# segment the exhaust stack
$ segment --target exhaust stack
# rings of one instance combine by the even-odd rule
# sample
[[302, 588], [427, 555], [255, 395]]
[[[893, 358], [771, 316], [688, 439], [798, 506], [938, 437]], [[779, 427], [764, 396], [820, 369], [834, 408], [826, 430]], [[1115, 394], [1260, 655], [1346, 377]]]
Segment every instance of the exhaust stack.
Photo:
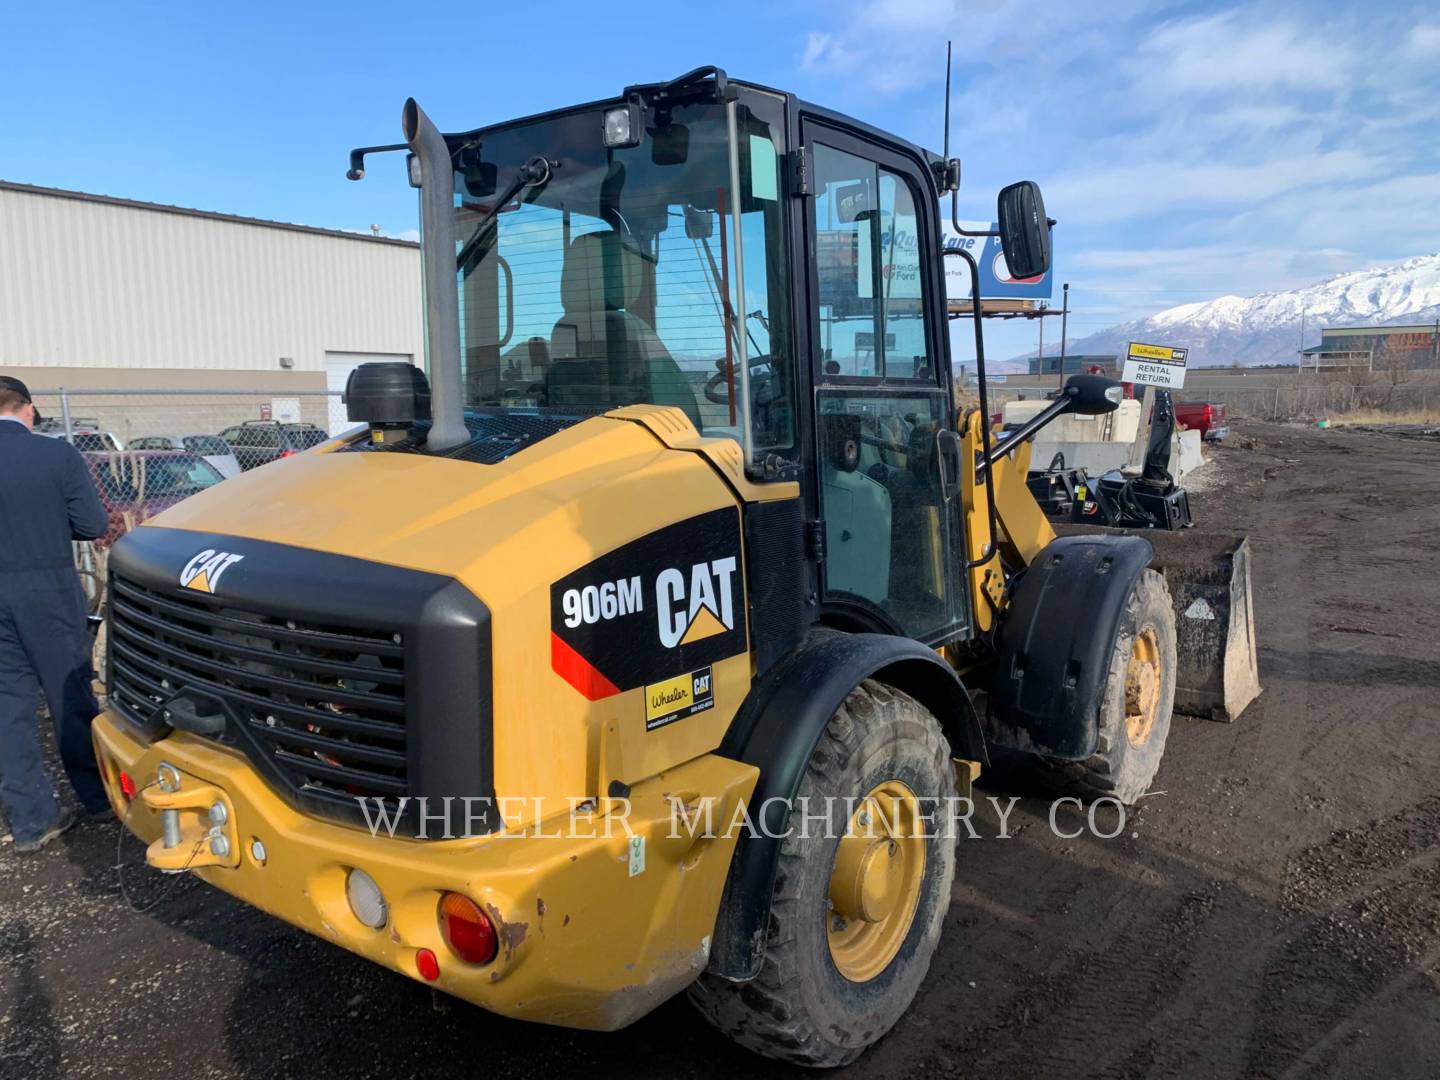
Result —
[[412, 97], [404, 106], [402, 117], [403, 135], [419, 166], [421, 201], [422, 250], [427, 352], [433, 421], [427, 440], [428, 449], [443, 450], [466, 443], [471, 436], [465, 423], [455, 265], [456, 240], [451, 155], [443, 136]]

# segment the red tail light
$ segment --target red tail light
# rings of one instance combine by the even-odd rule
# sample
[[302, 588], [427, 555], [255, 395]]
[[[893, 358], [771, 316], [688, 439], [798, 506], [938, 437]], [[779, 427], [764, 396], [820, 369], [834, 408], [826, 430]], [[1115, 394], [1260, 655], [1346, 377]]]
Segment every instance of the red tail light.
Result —
[[415, 960], [417, 971], [425, 981], [434, 982], [439, 978], [440, 970], [437, 958], [431, 950], [422, 948], [416, 953]]
[[477, 965], [488, 964], [494, 959], [498, 950], [498, 935], [490, 918], [469, 898], [455, 893], [445, 893], [441, 900], [440, 913], [443, 932], [452, 951], [463, 961]]
[[297, 451], [290, 449], [286, 449], [281, 452], [279, 456], [281, 459], [297, 455]]
[[118, 781], [121, 792], [127, 801], [133, 801], [138, 793], [137, 786], [133, 778], [126, 772], [122, 770], [118, 775]]

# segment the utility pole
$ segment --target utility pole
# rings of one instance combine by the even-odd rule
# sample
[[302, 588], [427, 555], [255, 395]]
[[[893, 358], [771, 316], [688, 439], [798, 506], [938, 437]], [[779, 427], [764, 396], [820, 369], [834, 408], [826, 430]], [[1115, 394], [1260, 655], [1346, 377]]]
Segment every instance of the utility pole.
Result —
[[1037, 319], [1039, 326], [1039, 343], [1037, 353], [1037, 373], [1043, 377], [1044, 371], [1044, 366], [1043, 362], [1044, 358], [1044, 312], [1046, 309], [1046, 304], [1042, 301], [1037, 304], [1037, 309], [1039, 313]]
[[1302, 316], [1300, 325], [1299, 354], [1297, 358], [1297, 382], [1298, 382], [1304, 366], [1304, 343], [1306, 316], [1306, 311], [1302, 308]]
[[1059, 371], [1059, 382], [1062, 390], [1065, 384], [1065, 366], [1067, 331], [1068, 315], [1068, 300], [1069, 282], [1062, 285], [1062, 314]]

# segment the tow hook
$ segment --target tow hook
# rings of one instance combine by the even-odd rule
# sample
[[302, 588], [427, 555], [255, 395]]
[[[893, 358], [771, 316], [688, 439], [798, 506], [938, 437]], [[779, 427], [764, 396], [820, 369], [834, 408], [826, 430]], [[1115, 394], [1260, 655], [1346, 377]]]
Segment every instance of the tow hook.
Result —
[[188, 786], [172, 766], [157, 786], [148, 787], [140, 794], [145, 806], [160, 816], [162, 835], [147, 848], [146, 858], [149, 865], [164, 872], [177, 873], [205, 866], [234, 867], [238, 865], [238, 842], [234, 832], [233, 812], [226, 794], [213, 785], [192, 781]]

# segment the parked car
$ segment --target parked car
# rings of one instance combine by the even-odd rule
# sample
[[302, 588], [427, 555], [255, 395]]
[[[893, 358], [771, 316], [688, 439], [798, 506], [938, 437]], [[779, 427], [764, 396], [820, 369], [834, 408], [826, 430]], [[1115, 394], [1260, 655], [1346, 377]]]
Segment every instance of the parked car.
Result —
[[97, 548], [105, 549], [136, 525], [193, 494], [219, 483], [224, 479], [218, 470], [198, 454], [172, 451], [132, 451], [123, 453], [87, 452], [81, 453], [109, 516], [109, 526], [105, 536], [94, 542]]
[[225, 479], [239, 474], [241, 467], [230, 445], [218, 435], [198, 434], [194, 435], [154, 435], [131, 439], [130, 450], [167, 450], [184, 451], [199, 455], [216, 468]]
[[286, 423], [256, 420], [247, 422], [221, 431], [220, 436], [230, 447], [244, 471], [302, 452], [329, 439], [327, 432], [310, 423]]
[[1198, 402], [1176, 402], [1175, 409], [1177, 422], [1187, 429], [1200, 431], [1202, 440], [1211, 441], [1220, 441], [1228, 435], [1228, 423], [1226, 409], [1224, 403]]
[[[119, 452], [125, 449], [123, 442], [113, 433], [89, 426], [78, 426], [72, 422], [71, 435], [71, 443], [82, 452]], [[65, 439], [63, 422], [48, 420], [36, 429], [36, 433], [47, 437]]]

